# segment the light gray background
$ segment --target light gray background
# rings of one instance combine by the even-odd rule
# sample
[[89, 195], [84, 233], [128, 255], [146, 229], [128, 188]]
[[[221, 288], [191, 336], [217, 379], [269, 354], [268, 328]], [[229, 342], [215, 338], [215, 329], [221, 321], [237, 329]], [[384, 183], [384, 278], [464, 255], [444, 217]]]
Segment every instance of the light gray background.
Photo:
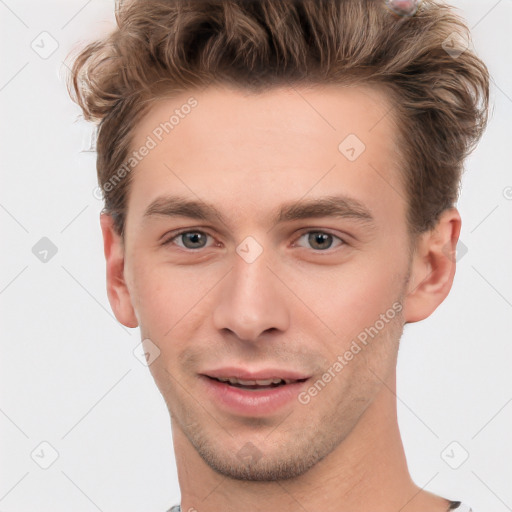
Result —
[[[36, 511], [147, 511], [162, 512], [180, 499], [167, 410], [147, 368], [132, 354], [140, 339], [138, 329], [127, 329], [114, 319], [105, 290], [105, 266], [99, 220], [102, 204], [96, 197], [95, 154], [88, 151], [92, 127], [79, 118], [80, 110], [66, 95], [63, 60], [74, 45], [82, 45], [112, 29], [114, 1], [91, 0], [36, 2], [0, 0], [1, 59], [0, 78], [2, 186], [0, 190], [0, 220], [3, 232], [0, 274], [0, 303], [2, 314], [0, 366], [0, 512]], [[510, 163], [512, 106], [512, 0], [461, 1], [454, 2], [473, 29], [473, 44], [492, 72], [492, 119], [480, 145], [467, 162], [459, 208], [463, 221], [461, 240], [468, 250], [459, 260], [454, 285], [448, 298], [426, 321], [406, 326], [399, 359], [398, 376], [399, 421], [412, 476], [419, 485], [444, 496], [465, 501], [477, 512], [503, 512], [512, 510], [512, 378], [510, 372], [512, 353], [512, 176]], [[42, 237], [50, 238], [58, 252], [44, 264], [31, 250]], [[52, 461], [52, 449], [59, 457], [46, 469], [39, 467]], [[52, 43], [51, 37], [59, 44], [55, 52], [48, 56]]]

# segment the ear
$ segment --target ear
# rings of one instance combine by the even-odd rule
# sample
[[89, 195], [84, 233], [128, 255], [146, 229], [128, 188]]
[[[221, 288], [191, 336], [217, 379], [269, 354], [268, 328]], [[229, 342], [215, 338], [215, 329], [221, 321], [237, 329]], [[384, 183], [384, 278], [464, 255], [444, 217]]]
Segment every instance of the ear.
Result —
[[131, 301], [129, 293], [124, 277], [124, 244], [122, 239], [115, 230], [112, 216], [103, 212], [100, 215], [100, 223], [102, 231], [104, 244], [104, 252], [106, 260], [106, 269], [107, 291], [109, 301], [116, 318], [121, 323], [127, 327], [133, 328], [138, 326], [138, 322]]
[[461, 219], [457, 208], [450, 208], [442, 212], [435, 227], [431, 230], [420, 235], [416, 243], [411, 263], [411, 273], [407, 293], [404, 299], [404, 317], [405, 323], [412, 323], [428, 318], [447, 296], [452, 286], [456, 268], [455, 251], [461, 228]]

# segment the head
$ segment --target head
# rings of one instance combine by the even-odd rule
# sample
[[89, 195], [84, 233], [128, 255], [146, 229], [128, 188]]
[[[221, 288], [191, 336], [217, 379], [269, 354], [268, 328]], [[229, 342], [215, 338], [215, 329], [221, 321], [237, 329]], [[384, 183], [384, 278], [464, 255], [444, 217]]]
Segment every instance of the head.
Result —
[[[74, 61], [69, 83], [87, 119], [98, 123], [97, 171], [105, 202], [101, 218], [107, 264], [107, 290], [116, 318], [126, 326], [139, 328], [158, 355], [149, 366], [176, 426], [211, 469], [232, 477], [264, 481], [301, 475], [340, 445], [376, 400], [386, 380], [392, 379], [403, 325], [429, 317], [449, 292], [455, 271], [454, 251], [462, 223], [455, 207], [464, 159], [479, 139], [487, 118], [488, 74], [484, 64], [467, 48], [455, 58], [444, 49], [450, 36], [456, 43], [468, 38], [466, 26], [447, 6], [424, 0], [412, 16], [399, 16], [383, 1], [259, 0], [134, 1], [116, 6], [117, 28], [109, 36], [86, 47]], [[221, 367], [292, 370], [309, 379], [294, 403], [271, 414], [243, 415], [224, 410], [208, 398], [204, 376]], [[248, 442], [257, 447], [259, 455], [248, 466], [236, 455]]]

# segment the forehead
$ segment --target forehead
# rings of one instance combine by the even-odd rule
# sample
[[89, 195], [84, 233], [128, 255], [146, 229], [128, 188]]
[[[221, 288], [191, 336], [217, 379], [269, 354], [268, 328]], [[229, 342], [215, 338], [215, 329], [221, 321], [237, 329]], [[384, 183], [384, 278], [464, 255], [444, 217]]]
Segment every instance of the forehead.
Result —
[[[181, 135], [188, 138], [189, 145], [199, 144], [203, 150], [217, 144], [217, 139], [229, 137], [232, 142], [243, 141], [244, 145], [256, 144], [262, 140], [274, 147], [286, 142], [304, 142], [304, 136], [312, 143], [331, 134], [336, 139], [350, 133], [357, 135], [361, 140], [375, 143], [371, 134], [375, 129], [377, 137], [385, 134], [390, 137], [393, 131], [394, 111], [388, 95], [383, 88], [363, 86], [323, 85], [275, 87], [257, 93], [242, 89], [219, 85], [197, 89], [156, 100], [149, 111], [134, 129], [134, 146], [140, 145], [148, 134], [169, 145]], [[272, 132], [272, 141], [267, 137]]]
[[347, 87], [335, 84], [310, 87], [279, 87], [259, 93], [219, 86], [185, 92], [156, 102], [134, 130], [132, 151], [149, 144], [151, 148], [133, 170], [128, 213], [141, 217], [149, 204], [164, 193], [205, 200], [216, 205], [229, 216], [245, 215], [255, 220], [253, 215], [275, 210], [278, 204], [307, 196], [311, 198], [336, 192], [351, 196], [373, 208], [394, 206], [397, 214], [404, 214], [405, 200], [400, 178], [394, 113], [389, 99], [384, 91], [366, 87]]

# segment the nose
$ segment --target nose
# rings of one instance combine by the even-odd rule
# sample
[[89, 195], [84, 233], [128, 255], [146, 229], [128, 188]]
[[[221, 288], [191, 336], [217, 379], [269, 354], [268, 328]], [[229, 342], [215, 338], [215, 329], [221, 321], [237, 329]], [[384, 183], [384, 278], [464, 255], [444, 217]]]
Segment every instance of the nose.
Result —
[[249, 263], [235, 253], [233, 268], [223, 281], [222, 287], [219, 291], [213, 318], [214, 325], [219, 331], [226, 330], [232, 333], [241, 340], [248, 342], [254, 342], [261, 341], [262, 336], [276, 330], [283, 332], [288, 329], [289, 321], [289, 312], [287, 307], [286, 296], [289, 292], [276, 274], [277, 272], [269, 267], [264, 251], [256, 260]]

